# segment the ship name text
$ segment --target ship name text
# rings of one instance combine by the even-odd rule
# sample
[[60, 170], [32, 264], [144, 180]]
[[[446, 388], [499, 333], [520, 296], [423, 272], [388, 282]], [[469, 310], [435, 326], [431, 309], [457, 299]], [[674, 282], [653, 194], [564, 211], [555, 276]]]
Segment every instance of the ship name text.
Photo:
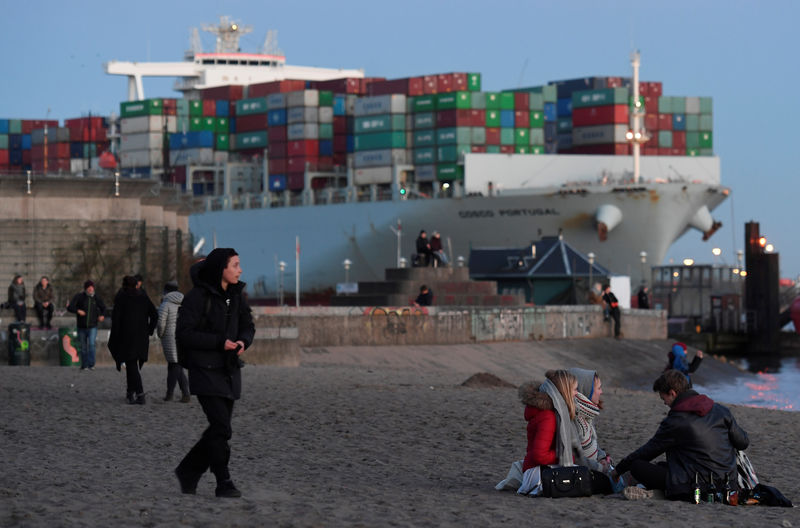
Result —
[[550, 208], [517, 208], [515, 209], [503, 209], [495, 210], [491, 209], [477, 210], [460, 210], [458, 214], [460, 218], [483, 218], [504, 217], [527, 216], [557, 216], [561, 214], [556, 209]]

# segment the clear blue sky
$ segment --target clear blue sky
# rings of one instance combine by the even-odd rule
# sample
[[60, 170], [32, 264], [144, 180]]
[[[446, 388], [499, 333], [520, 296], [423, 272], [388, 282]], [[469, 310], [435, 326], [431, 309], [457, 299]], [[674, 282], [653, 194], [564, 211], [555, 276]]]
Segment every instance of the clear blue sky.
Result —
[[[685, 0], [629, 2], [516, 0], [491, 2], [476, 0], [331, 1], [207, 0], [74, 1], [0, 0], [0, 73], [0, 117], [29, 118], [68, 118], [92, 113], [103, 116], [117, 110], [127, 94], [126, 78], [104, 75], [102, 65], [106, 60], [176, 61], [189, 46], [190, 29], [228, 15], [254, 28], [241, 42], [244, 50], [259, 50], [268, 29], [277, 29], [279, 44], [291, 64], [362, 69], [369, 75], [389, 78], [453, 71], [481, 72], [485, 91], [541, 84], [550, 80], [597, 75], [630, 76], [629, 53], [634, 46], [642, 51], [642, 80], [663, 81], [665, 95], [714, 97], [714, 151], [721, 157], [723, 182], [732, 189], [732, 197], [713, 214], [725, 224], [709, 243], [702, 243], [698, 231], [689, 232], [673, 246], [668, 256], [678, 262], [689, 256], [700, 262], [711, 262], [711, 247], [720, 246], [723, 260], [733, 262], [735, 250], [743, 247], [743, 222], [755, 219], [781, 255], [781, 276], [795, 278], [800, 274], [800, 239], [796, 220], [800, 202], [800, 171], [797, 160], [800, 112], [797, 22], [800, 18], [800, 1]], [[147, 96], [174, 96], [171, 80], [144, 80]], [[202, 35], [206, 50], [214, 46], [210, 34]]]

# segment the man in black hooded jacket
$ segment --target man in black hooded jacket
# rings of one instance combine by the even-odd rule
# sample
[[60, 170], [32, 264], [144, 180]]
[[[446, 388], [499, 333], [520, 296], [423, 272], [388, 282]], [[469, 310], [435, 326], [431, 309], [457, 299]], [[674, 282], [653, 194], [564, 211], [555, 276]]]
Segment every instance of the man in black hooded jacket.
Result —
[[[653, 437], [644, 445], [623, 459], [616, 467], [612, 476], [614, 480], [629, 469], [634, 478], [650, 489], [663, 489], [667, 498], [675, 500], [691, 500], [696, 478], [704, 495], [713, 482], [720, 489], [727, 481], [733, 490], [737, 488], [736, 450], [745, 450], [749, 444], [748, 435], [737, 423], [729, 409], [690, 389], [688, 379], [678, 370], [666, 370], [655, 382], [653, 388], [670, 410]], [[653, 464], [649, 461], [666, 452], [666, 463]]]
[[238, 281], [241, 272], [239, 255], [231, 248], [219, 248], [212, 251], [200, 265], [193, 289], [186, 294], [179, 310], [176, 328], [176, 342], [188, 359], [190, 393], [198, 398], [209, 423], [201, 438], [184, 458], [175, 470], [183, 493], [194, 494], [200, 477], [208, 468], [215, 475], [217, 483], [216, 492], [217, 497], [240, 497], [242, 493], [233, 485], [228, 468], [230, 449], [228, 442], [232, 436], [231, 421], [234, 401], [241, 397], [241, 377], [239, 355], [252, 343], [255, 332], [251, 311], [242, 294], [245, 283]]

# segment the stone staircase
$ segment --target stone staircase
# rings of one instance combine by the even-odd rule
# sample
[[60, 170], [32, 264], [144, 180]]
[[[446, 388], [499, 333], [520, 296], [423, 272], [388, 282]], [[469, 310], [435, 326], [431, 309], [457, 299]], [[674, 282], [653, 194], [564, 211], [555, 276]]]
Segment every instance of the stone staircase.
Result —
[[469, 269], [465, 267], [413, 267], [411, 268], [390, 268], [385, 270], [385, 281], [375, 282], [358, 282], [358, 294], [337, 295], [331, 298], [331, 306], [407, 306], [413, 304], [423, 283], [434, 293], [433, 306], [517, 306], [525, 304], [524, 295], [497, 295], [497, 283], [493, 281], [474, 281], [469, 279]]

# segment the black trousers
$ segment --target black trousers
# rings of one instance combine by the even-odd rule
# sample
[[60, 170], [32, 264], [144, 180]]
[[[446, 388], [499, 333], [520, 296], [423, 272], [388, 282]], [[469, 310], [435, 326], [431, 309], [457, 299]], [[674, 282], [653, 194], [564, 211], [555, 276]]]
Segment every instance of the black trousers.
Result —
[[34, 306], [41, 327], [50, 327], [50, 323], [54, 312], [54, 307], [52, 303], [49, 303], [47, 307], [43, 307], [42, 303], [36, 302]]
[[189, 388], [187, 379], [183, 369], [178, 363], [168, 363], [167, 390], [167, 394], [172, 395], [177, 382], [181, 391], [182, 395], [189, 395]]
[[143, 394], [143, 387], [140, 373], [138, 360], [125, 360], [126, 369], [127, 389], [127, 393]]
[[614, 336], [619, 338], [620, 334], [620, 312], [619, 308], [612, 308], [610, 311], [610, 315], [614, 321]]
[[[632, 463], [630, 471], [634, 478], [641, 483], [648, 489], [654, 489], [665, 490], [668, 476], [668, 468], [666, 462], [662, 461], [655, 464], [641, 460], [637, 460]], [[687, 501], [693, 501], [691, 494], [684, 493], [670, 495], [668, 498], [672, 500]]]
[[234, 400], [218, 396], [198, 395], [198, 399], [208, 420], [209, 424], [202, 436], [180, 463], [177, 469], [180, 473], [200, 475], [209, 469], [215, 476], [218, 483], [230, 479], [228, 464], [230, 456], [230, 447], [228, 443], [232, 435], [231, 422]]

